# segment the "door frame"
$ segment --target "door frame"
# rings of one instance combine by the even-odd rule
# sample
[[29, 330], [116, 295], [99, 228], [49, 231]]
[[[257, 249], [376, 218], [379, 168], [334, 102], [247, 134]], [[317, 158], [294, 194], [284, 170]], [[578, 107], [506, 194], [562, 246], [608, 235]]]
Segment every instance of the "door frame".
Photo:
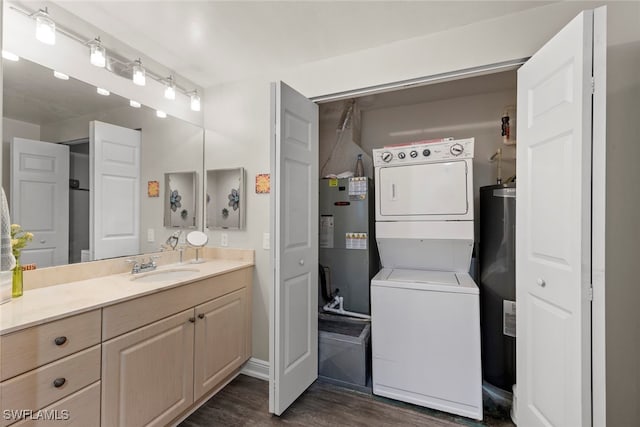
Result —
[[[605, 255], [606, 147], [606, 51], [607, 47], [606, 28], [607, 14], [606, 5], [594, 9], [594, 71], [592, 174], [593, 179], [592, 196], [592, 285], [593, 289], [592, 310], [592, 379], [591, 384], [592, 406], [592, 426], [597, 427], [606, 425], [606, 375], [605, 340], [606, 336], [605, 323]], [[517, 69], [531, 57], [526, 57], [470, 68], [458, 70], [406, 80], [394, 81], [382, 84], [311, 97], [310, 100], [319, 104], [421, 86]], [[272, 166], [275, 160], [275, 135], [271, 134], [270, 159]], [[275, 202], [271, 196], [270, 207], [271, 218], [275, 218]], [[274, 234], [274, 219], [270, 223], [270, 234]], [[270, 123], [275, 122], [275, 112], [271, 111]], [[269, 321], [272, 322], [273, 310], [269, 310]], [[275, 95], [275, 91], [272, 87], [271, 100]]]

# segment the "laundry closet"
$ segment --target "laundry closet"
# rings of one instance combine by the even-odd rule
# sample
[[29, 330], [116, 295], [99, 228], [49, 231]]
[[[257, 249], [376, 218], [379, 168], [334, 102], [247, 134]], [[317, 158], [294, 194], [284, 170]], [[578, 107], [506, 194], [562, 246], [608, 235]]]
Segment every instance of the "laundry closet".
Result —
[[[319, 308], [319, 376], [325, 380], [357, 389], [371, 391], [371, 314], [371, 288], [355, 291], [355, 287], [363, 289], [382, 267], [378, 253], [385, 251], [376, 243], [375, 226], [377, 207], [374, 202], [379, 190], [374, 181], [374, 152], [379, 158], [385, 147], [451, 138], [463, 141], [469, 153], [472, 175], [467, 182], [473, 187], [467, 191], [474, 203], [470, 211], [471, 226], [462, 264], [469, 265], [469, 274], [478, 286], [482, 326], [482, 342], [485, 409], [508, 408], [511, 386], [515, 381], [515, 334], [506, 333], [500, 324], [511, 305], [505, 303], [497, 309], [497, 300], [515, 300], [515, 279], [503, 274], [491, 289], [484, 289], [479, 263], [481, 256], [481, 236], [488, 240], [482, 228], [481, 186], [494, 196], [494, 189], [510, 188], [492, 209], [493, 223], [501, 222], [514, 229], [503, 235], [504, 230], [497, 230], [496, 238], [513, 240], [515, 232], [513, 218], [503, 218], [510, 213], [506, 202], [515, 203], [516, 111], [516, 69], [453, 80], [319, 104], [320, 253]], [[331, 249], [340, 246], [343, 250], [338, 258], [348, 259], [349, 253], [366, 250], [367, 269], [360, 262], [346, 262], [353, 267], [337, 266], [328, 254], [327, 239], [331, 239]], [[484, 259], [497, 260], [513, 275], [515, 260], [512, 243], [501, 247], [511, 253], [493, 253]], [[361, 186], [365, 194], [356, 195], [350, 172], [354, 172], [360, 154], [367, 183]], [[475, 418], [482, 418], [482, 406], [476, 414], [422, 402], [405, 396], [398, 399]], [[432, 153], [427, 147], [438, 147], [441, 143], [417, 145], [420, 149], [399, 154], [423, 162]], [[397, 326], [397, 335], [416, 341], [423, 339], [411, 325]], [[364, 205], [359, 216], [341, 218], [337, 211], [352, 209], [360, 203]], [[455, 326], [446, 323], [436, 326], [443, 337], [456, 332]], [[425, 195], [420, 186], [438, 184], [417, 181], [415, 199]], [[349, 236], [360, 235], [360, 246], [350, 243]], [[329, 203], [323, 201], [323, 193], [330, 191], [334, 193]], [[395, 250], [394, 264], [400, 262], [401, 252]], [[446, 378], [440, 388], [454, 387]], [[386, 307], [400, 313], [407, 307]], [[500, 246], [492, 245], [486, 251], [497, 252]], [[490, 303], [483, 299], [483, 292], [492, 296]], [[460, 388], [470, 388], [462, 377]], [[493, 226], [484, 231], [496, 235]], [[342, 199], [335, 197], [341, 189], [344, 193]], [[403, 150], [390, 149], [396, 156]], [[432, 270], [447, 269], [437, 265]], [[484, 360], [484, 354], [491, 356], [491, 360]], [[460, 306], [451, 310], [468, 310]], [[493, 274], [485, 272], [485, 278]]]

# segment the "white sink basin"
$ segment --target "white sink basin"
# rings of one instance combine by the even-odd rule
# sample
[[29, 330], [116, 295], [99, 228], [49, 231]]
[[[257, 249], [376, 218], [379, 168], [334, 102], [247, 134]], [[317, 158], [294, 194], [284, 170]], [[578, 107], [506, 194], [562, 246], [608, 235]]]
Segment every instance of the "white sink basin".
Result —
[[199, 272], [201, 270], [194, 268], [170, 268], [172, 269], [158, 270], [134, 275], [131, 279], [133, 281], [149, 283], [151, 282], [172, 281], [176, 281], [188, 278]]

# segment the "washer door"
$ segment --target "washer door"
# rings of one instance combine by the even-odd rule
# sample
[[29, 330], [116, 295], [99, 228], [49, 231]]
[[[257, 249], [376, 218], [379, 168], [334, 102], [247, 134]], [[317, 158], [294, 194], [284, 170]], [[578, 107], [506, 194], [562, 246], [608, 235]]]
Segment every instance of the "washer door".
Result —
[[468, 184], [471, 172], [470, 168], [465, 160], [456, 161], [391, 167], [382, 167], [377, 170], [377, 219], [396, 219], [403, 220], [418, 217], [424, 220], [429, 220], [443, 217], [464, 216], [470, 212], [469, 192]]

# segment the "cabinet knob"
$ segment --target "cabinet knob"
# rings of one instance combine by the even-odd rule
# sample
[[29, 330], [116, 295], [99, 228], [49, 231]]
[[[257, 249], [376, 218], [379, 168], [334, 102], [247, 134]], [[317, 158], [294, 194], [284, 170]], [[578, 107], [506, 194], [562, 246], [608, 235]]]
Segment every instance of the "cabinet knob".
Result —
[[189, 320], [189, 322], [194, 323], [195, 323], [196, 320], [195, 317], [190, 317]]
[[64, 378], [56, 378], [53, 382], [54, 387], [59, 388], [63, 386], [66, 382], [66, 379]]
[[545, 287], [546, 285], [546, 283], [544, 279], [540, 278], [538, 278], [536, 282], [540, 287]]
[[205, 314], [204, 313], [200, 313], [199, 315], [198, 313], [198, 317], [199, 319], [203, 319], [205, 318]]
[[67, 341], [67, 337], [65, 336], [59, 336], [54, 339], [54, 343], [58, 346], [64, 345]]

